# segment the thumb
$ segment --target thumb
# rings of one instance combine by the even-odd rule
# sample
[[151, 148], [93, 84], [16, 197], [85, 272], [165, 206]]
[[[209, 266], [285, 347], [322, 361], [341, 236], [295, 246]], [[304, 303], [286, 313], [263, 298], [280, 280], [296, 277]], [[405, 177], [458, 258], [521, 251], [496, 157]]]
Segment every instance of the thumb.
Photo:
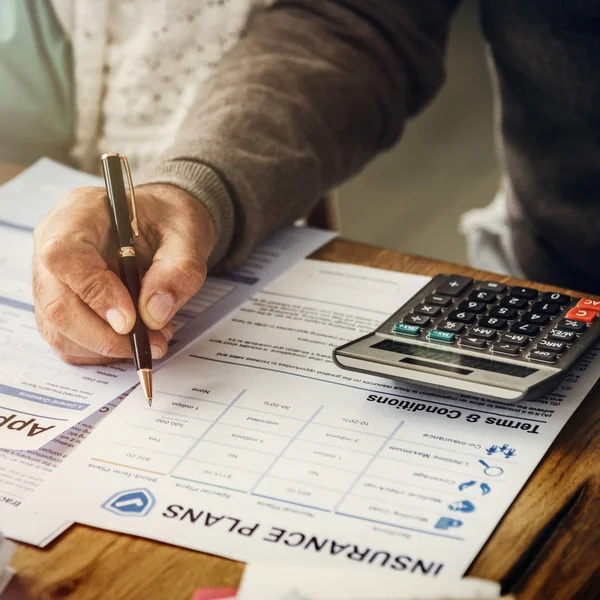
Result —
[[154, 256], [152, 265], [143, 278], [139, 303], [140, 315], [148, 327], [155, 330], [162, 329], [172, 318], [175, 314], [190, 298], [198, 292], [206, 277], [208, 252], [204, 252], [199, 248], [200, 244], [189, 237], [185, 237], [174, 231], [163, 236], [160, 246]]

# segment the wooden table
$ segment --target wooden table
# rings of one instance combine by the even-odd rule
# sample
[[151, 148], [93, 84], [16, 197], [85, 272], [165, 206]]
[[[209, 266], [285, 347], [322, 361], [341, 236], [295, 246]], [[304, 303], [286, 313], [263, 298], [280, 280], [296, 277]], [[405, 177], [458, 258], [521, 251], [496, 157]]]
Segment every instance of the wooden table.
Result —
[[[517, 592], [519, 600], [536, 599], [600, 599], [600, 387], [596, 386], [563, 430], [534, 474], [471, 567], [468, 574], [503, 582], [505, 592]], [[203, 586], [231, 587], [238, 585], [244, 565], [224, 559], [152, 541], [75, 525], [44, 551], [20, 544], [13, 562], [19, 574], [10, 586], [11, 598], [38, 600], [68, 598], [80, 600], [104, 599], [117, 600], [189, 600], [195, 588]], [[358, 264], [398, 271], [428, 275], [449, 272], [523, 285], [531, 283], [496, 276], [469, 268], [338, 239], [330, 243], [313, 256], [318, 259]], [[7, 178], [17, 171], [0, 165], [0, 178]], [[565, 291], [547, 286], [538, 286], [545, 290]]]

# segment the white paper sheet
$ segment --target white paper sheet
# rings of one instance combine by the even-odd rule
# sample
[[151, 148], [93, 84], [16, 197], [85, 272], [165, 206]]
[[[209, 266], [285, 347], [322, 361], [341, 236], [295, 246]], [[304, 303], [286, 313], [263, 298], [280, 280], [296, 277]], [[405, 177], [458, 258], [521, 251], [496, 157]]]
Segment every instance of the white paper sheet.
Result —
[[[594, 351], [577, 365], [554, 394], [536, 401], [511, 405], [431, 390], [338, 370], [330, 359], [333, 347], [372, 330], [427, 281], [422, 277], [315, 261], [302, 261], [165, 367], [157, 376], [155, 404], [147, 409], [136, 391], [85, 442], [41, 491], [33, 505], [39, 510], [66, 511], [83, 523], [163, 541], [244, 561], [382, 569], [431, 577], [463, 575], [556, 436], [596, 380], [600, 367]], [[69, 482], [85, 480], [87, 485], [72, 487]]]
[[236, 600], [285, 600], [293, 598], [300, 600], [448, 600], [490, 599], [500, 597], [500, 584], [493, 582], [475, 578], [458, 579], [454, 581], [440, 580], [413, 579], [400, 586], [397, 577], [393, 572], [366, 572], [362, 570], [293, 566], [276, 566], [264, 564], [251, 564], [246, 567]]
[[[35, 220], [45, 213], [69, 187], [93, 184], [96, 179], [44, 159], [0, 190], [0, 315], [0, 448], [0, 503], [0, 526], [13, 539], [42, 546], [50, 542], [70, 524], [70, 520], [35, 515], [23, 510], [22, 503], [52, 472], [115, 403], [114, 396], [137, 382], [136, 374], [122, 365], [100, 368], [69, 367], [57, 358], [36, 330], [30, 287], [30, 270], [32, 246], [31, 230]], [[334, 234], [311, 229], [290, 227], [275, 234], [253, 253], [245, 265], [238, 270], [209, 277], [202, 289], [175, 317], [176, 331], [171, 343], [170, 357], [265, 285], [293, 264], [332, 238]], [[80, 410], [65, 409], [65, 402], [74, 394], [86, 395], [90, 406]], [[61, 407], [52, 407], [45, 403], [49, 390], [54, 390]], [[27, 211], [21, 209], [13, 215], [11, 211], [22, 197], [30, 200]]]

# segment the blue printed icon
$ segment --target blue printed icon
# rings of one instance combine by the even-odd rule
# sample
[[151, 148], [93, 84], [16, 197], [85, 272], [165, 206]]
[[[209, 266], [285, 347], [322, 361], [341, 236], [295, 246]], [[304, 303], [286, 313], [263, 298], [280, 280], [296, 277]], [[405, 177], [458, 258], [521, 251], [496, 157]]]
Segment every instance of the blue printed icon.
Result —
[[475, 511], [475, 506], [468, 500], [460, 500], [450, 504], [448, 507], [450, 510], [455, 511], [469, 513]]
[[[461, 492], [470, 488], [473, 486], [477, 485], [477, 481], [472, 480], [465, 482], [461, 483], [458, 487]], [[482, 495], [487, 495], [492, 491], [490, 486], [484, 482], [480, 482], [479, 486]]]
[[446, 517], [441, 517], [436, 524], [435, 527], [437, 529], [447, 530], [451, 528], [456, 528], [461, 527], [463, 523], [459, 520]]
[[506, 460], [516, 455], [516, 449], [510, 448], [508, 444], [504, 444], [501, 446], [493, 445], [486, 449], [487, 456], [491, 456], [499, 453], [503, 455]]
[[484, 474], [490, 477], [496, 477], [501, 475], [505, 472], [501, 467], [490, 465], [483, 460], [479, 459], [479, 463], [483, 465], [484, 469], [483, 470]]
[[155, 499], [151, 492], [144, 488], [121, 491], [112, 496], [102, 504], [102, 508], [120, 516], [135, 516], [142, 517], [148, 515], [155, 503]]

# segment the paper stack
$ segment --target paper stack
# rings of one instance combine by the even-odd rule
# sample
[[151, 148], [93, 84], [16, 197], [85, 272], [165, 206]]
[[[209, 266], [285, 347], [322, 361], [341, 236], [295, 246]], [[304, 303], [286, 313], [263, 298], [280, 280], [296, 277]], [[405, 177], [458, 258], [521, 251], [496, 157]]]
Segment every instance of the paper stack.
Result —
[[0, 594], [1, 596], [10, 581], [14, 573], [14, 569], [8, 565], [14, 553], [16, 548], [15, 544], [8, 540], [0, 532]]
[[[514, 596], [501, 596], [500, 584], [476, 578], [428, 580], [405, 577], [397, 573], [375, 573], [363, 570], [333, 569], [314, 567], [294, 567], [257, 564], [250, 564], [246, 568], [242, 582], [235, 600], [461, 600], [514, 599]], [[223, 598], [220, 594], [209, 596], [199, 590], [197, 598]]]

